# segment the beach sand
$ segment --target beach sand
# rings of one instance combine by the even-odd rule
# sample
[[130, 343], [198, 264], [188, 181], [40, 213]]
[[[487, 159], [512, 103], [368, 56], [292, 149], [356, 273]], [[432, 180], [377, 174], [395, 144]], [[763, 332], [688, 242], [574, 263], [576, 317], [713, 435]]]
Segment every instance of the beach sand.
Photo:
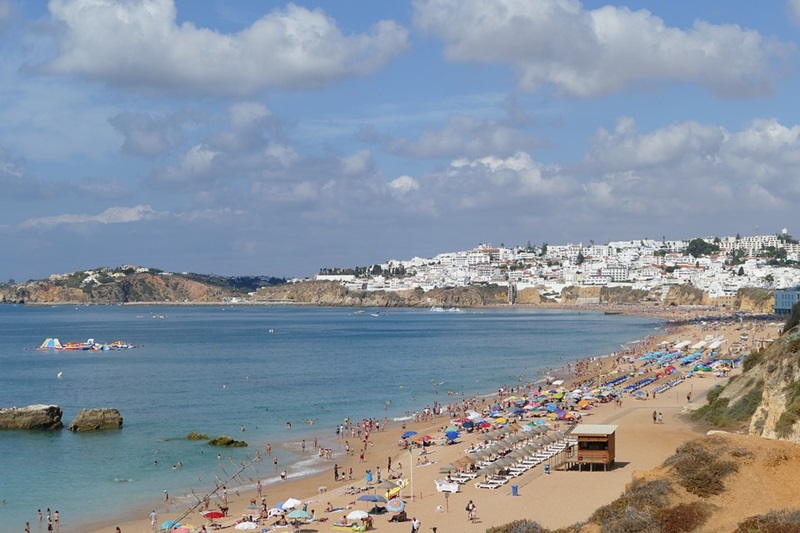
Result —
[[[392, 423], [383, 431], [370, 433], [364, 464], [359, 462], [359, 440], [351, 438], [335, 440], [333, 459], [325, 461], [329, 468], [320, 474], [264, 486], [263, 492], [270, 506], [292, 497], [308, 503], [308, 512], [315, 511], [318, 518], [327, 520], [301, 526], [301, 531], [312, 532], [330, 531], [334, 521], [354, 509], [368, 510], [373, 504], [356, 499], [362, 494], [382, 492], [374, 487], [358, 495], [345, 494], [349, 487], [366, 488], [365, 469], [382, 470], [385, 479], [389, 456], [395, 469], [401, 464], [404, 477], [412, 483], [402, 491], [407, 514], [422, 521], [420, 531], [428, 532], [435, 528], [437, 533], [485, 531], [489, 527], [524, 518], [533, 520], [548, 528], [564, 527], [587, 519], [598, 507], [610, 503], [622, 493], [636, 471], [649, 470], [661, 464], [682, 442], [703, 434], [706, 430], [688, 421], [687, 411], [703, 404], [707, 391], [728, 379], [710, 375], [692, 377], [652, 399], [642, 400], [624, 397], [621, 407], [612, 401], [584, 413], [583, 423], [617, 425], [616, 467], [608, 471], [573, 471], [555, 470], [546, 475], [542, 464], [494, 490], [478, 489], [470, 482], [461, 486], [460, 492], [446, 496], [436, 490], [434, 480], [444, 477], [439, 466], [464, 458], [466, 449], [482, 435], [463, 433], [457, 444], [429, 446], [427, 458], [434, 464], [416, 466], [419, 450], [403, 451], [398, 445], [402, 433], [407, 430], [442, 438], [442, 429], [450, 423], [447, 414], [427, 422]], [[695, 325], [672, 326], [657, 337], [646, 340], [649, 346], [678, 339], [696, 342], [709, 334], [727, 338], [723, 348], [737, 345], [742, 332], [751, 332], [750, 343], [757, 338], [777, 337], [777, 330], [756, 330], [753, 324], [731, 322], [710, 332]], [[129, 511], [121, 501], [119, 522], [100, 524], [83, 530], [93, 533], [112, 533], [118, 525], [123, 533], [146, 533], [151, 531], [148, 517], [150, 510]], [[244, 515], [258, 513], [247, 507], [256, 496], [255, 491], [237, 493], [229, 486], [229, 516], [215, 521], [226, 527], [223, 531], [236, 531], [232, 525]], [[159, 515], [158, 524], [181, 516], [189, 506], [176, 504], [167, 509], [159, 499], [152, 503]], [[389, 514], [374, 517], [374, 526], [379, 531], [409, 532], [410, 523], [388, 523]], [[598, 360], [605, 376], [609, 375], [614, 358], [606, 357], [592, 361], [590, 375], [599, 373]], [[262, 449], [263, 462], [259, 466], [264, 478], [275, 475], [270, 457]], [[181, 521], [197, 528], [208, 523], [197, 510]], [[353, 481], [334, 481], [333, 464], [338, 464], [342, 473], [353, 469]], [[476, 504], [477, 523], [469, 523], [465, 507], [470, 499]], [[356, 449], [353, 456], [344, 456], [345, 439]], [[663, 414], [664, 424], [653, 424], [653, 410]], [[328, 503], [345, 511], [330, 513], [323, 512]], [[62, 533], [72, 533], [67, 524], [62, 524]], [[215, 510], [218, 500], [214, 497], [210, 508]], [[512, 495], [512, 485], [516, 485], [518, 496]], [[315, 453], [311, 444], [307, 453]], [[293, 531], [284, 527], [275, 531]], [[637, 347], [643, 351], [645, 342]], [[686, 400], [691, 391], [691, 403]]]

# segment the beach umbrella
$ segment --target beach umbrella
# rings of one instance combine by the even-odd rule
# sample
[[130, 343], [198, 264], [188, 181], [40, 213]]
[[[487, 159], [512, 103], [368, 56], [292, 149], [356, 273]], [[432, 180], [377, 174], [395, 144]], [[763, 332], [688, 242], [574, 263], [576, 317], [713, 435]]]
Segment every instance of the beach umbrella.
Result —
[[289, 498], [284, 502], [280, 505], [280, 508], [284, 510], [292, 509], [296, 507], [304, 505], [303, 504], [303, 502], [299, 500], [293, 498]]
[[454, 471], [458, 469], [455, 465], [451, 463], [449, 463], [442, 465], [439, 469], [439, 473], [448, 473], [452, 471]]
[[362, 520], [368, 517], [369, 515], [368, 513], [362, 510], [355, 510], [350, 512], [347, 516], [348, 521], [349, 520]]
[[311, 517], [311, 516], [308, 512], [301, 509], [296, 509], [287, 514], [287, 518], [298, 519], [305, 519]]
[[402, 439], [406, 439], [413, 436], [417, 435], [417, 432], [415, 431], [405, 431], [401, 436]]
[[218, 511], [207, 511], [203, 513], [202, 514], [203, 517], [210, 520], [224, 517], [225, 516], [222, 512]]
[[405, 506], [405, 502], [398, 498], [394, 498], [389, 500], [386, 505], [386, 509], [391, 512], [395, 513], [399, 512], [403, 510]]
[[182, 525], [180, 523], [176, 521], [171, 521], [169, 520], [161, 524], [161, 528], [164, 529], [169, 529], [179, 527]]
[[455, 431], [446, 431], [445, 434], [446, 438], [451, 441], [455, 441], [460, 435], [459, 432]]
[[234, 529], [239, 530], [254, 530], [258, 528], [259, 527], [258, 523], [245, 521], [237, 524], [234, 527]]
[[367, 494], [359, 497], [358, 500], [360, 501], [373, 502], [384, 503], [388, 500], [382, 496], [375, 494]]

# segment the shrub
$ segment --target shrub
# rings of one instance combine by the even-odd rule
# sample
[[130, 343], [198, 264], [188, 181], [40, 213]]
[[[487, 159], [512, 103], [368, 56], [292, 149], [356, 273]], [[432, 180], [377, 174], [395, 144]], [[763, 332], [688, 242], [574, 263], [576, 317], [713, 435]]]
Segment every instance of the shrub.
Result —
[[793, 533], [800, 530], [800, 510], [771, 511], [767, 514], [750, 517], [740, 523], [734, 533]]
[[785, 391], [787, 399], [786, 407], [776, 423], [775, 430], [778, 437], [783, 438], [787, 437], [792, 431], [795, 424], [800, 418], [800, 383], [795, 381], [786, 387]]
[[682, 486], [689, 492], [698, 496], [703, 497], [719, 494], [724, 490], [723, 478], [737, 470], [736, 462], [721, 460], [719, 454], [710, 452], [696, 442], [688, 442], [678, 448], [676, 454], [666, 460], [665, 465], [672, 467], [678, 482]]
[[656, 517], [660, 523], [660, 527], [659, 531], [662, 533], [687, 533], [695, 530], [704, 524], [710, 515], [710, 510], [708, 505], [702, 502], [696, 502], [692, 503], [681, 503], [673, 507], [656, 511]]
[[668, 494], [672, 492], [669, 482], [662, 479], [648, 481], [635, 480], [626, 493], [613, 502], [596, 510], [591, 517], [590, 521], [600, 525], [603, 532], [613, 533], [658, 531], [658, 522], [654, 514], [654, 510], [666, 506]]
[[762, 388], [760, 383], [755, 387], [750, 390], [728, 409], [726, 414], [728, 418], [737, 421], [746, 421], [750, 419], [756, 411], [761, 402], [762, 395]]
[[742, 368], [744, 373], [748, 372], [748, 371], [761, 362], [764, 358], [764, 350], [750, 352], [745, 358], [742, 363]]
[[543, 528], [536, 522], [526, 519], [521, 520], [517, 520], [508, 524], [487, 529], [487, 533], [548, 533], [548, 530]]

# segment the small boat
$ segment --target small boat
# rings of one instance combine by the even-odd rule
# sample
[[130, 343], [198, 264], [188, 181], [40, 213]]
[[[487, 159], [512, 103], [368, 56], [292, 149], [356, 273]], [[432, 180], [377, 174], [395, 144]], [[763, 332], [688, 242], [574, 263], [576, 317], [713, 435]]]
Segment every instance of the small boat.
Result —
[[371, 316], [374, 317], [379, 317], [380, 315], [380, 313], [378, 312], [375, 312], [371, 313]]
[[605, 311], [604, 314], [607, 315], [620, 315], [623, 313], [620, 311]]

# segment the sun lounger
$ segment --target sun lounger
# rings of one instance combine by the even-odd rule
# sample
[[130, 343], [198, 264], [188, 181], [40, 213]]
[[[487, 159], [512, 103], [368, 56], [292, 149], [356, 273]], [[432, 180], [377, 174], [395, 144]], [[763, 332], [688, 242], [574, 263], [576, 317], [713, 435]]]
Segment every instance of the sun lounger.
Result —
[[479, 482], [475, 484], [476, 488], [482, 488], [495, 489], [502, 485], [502, 483], [498, 484], [499, 483], [485, 483]]
[[435, 482], [438, 492], [446, 492], [455, 493], [459, 492], [459, 484], [453, 480], [449, 481], [445, 479], [436, 479]]

